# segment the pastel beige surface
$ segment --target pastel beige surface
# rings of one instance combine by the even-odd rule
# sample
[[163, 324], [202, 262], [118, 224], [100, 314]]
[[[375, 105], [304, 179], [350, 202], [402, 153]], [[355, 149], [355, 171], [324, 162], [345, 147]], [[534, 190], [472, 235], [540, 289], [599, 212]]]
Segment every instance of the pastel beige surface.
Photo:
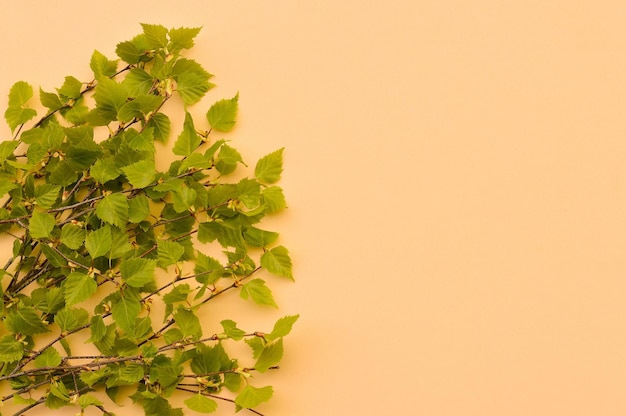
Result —
[[[232, 313], [243, 322], [270, 322], [280, 315], [298, 313], [302, 316], [286, 342], [286, 355], [279, 370], [266, 379], [277, 390], [271, 402], [258, 409], [267, 415], [621, 415], [626, 412], [626, 215], [626, 6], [623, 1], [491, 1], [483, 0], [315, 1], [153, 1], [90, 3], [75, 0], [47, 3], [28, 0], [2, 5], [0, 39], [3, 63], [0, 96], [5, 98], [13, 81], [25, 80], [49, 90], [59, 85], [65, 75], [86, 76], [93, 48], [113, 57], [115, 43], [135, 35], [141, 21], [173, 26], [204, 26], [192, 55], [217, 77], [207, 102], [240, 93], [240, 123], [231, 138], [248, 161], [285, 145], [285, 171], [282, 182], [290, 208], [274, 225], [294, 257], [296, 284], [273, 281], [279, 312], [245, 307]], [[31, 415], [74, 414], [73, 408], [52, 412], [40, 408]], [[128, 405], [118, 415], [136, 415], [138, 410]], [[230, 414], [232, 409], [224, 405], [218, 415]], [[4, 125], [0, 137], [10, 137]]]

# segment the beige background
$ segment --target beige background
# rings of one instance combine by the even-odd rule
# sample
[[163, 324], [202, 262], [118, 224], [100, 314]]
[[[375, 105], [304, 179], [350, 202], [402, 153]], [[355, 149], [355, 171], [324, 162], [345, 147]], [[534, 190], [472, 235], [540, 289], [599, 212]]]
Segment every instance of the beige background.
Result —
[[[115, 44], [140, 32], [139, 21], [172, 26], [204, 26], [192, 55], [217, 76], [207, 103], [240, 92], [240, 125], [231, 137], [248, 161], [285, 145], [286, 168], [283, 183], [291, 209], [275, 224], [294, 257], [297, 284], [272, 280], [281, 310], [259, 312], [254, 307], [233, 313], [243, 322], [268, 322], [283, 314], [299, 313], [303, 316], [287, 342], [283, 368], [266, 380], [277, 388], [274, 400], [260, 409], [267, 415], [622, 415], [626, 412], [626, 154], [626, 3], [622, 1], [472, 0], [217, 1], [68, 1], [4, 3], [0, 15], [0, 44], [3, 64], [0, 96], [5, 97], [12, 82], [22, 79], [49, 90], [61, 84], [64, 75], [88, 76], [88, 61], [95, 47], [112, 58]], [[138, 414], [127, 407], [119, 415]]]

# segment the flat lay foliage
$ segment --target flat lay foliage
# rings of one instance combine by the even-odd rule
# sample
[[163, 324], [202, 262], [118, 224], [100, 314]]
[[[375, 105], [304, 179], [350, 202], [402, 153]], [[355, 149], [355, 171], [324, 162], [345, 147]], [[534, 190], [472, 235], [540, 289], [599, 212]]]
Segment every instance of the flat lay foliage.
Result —
[[[89, 65], [94, 77], [86, 81], [68, 75], [55, 91], [36, 90], [26, 81], [15, 82], [10, 90], [5, 118], [14, 138], [0, 142], [0, 237], [12, 243], [10, 257], [0, 272], [0, 385], [9, 391], [1, 400], [21, 405], [15, 416], [42, 405], [54, 410], [68, 405], [81, 415], [88, 411], [113, 416], [122, 391], [148, 415], [179, 416], [187, 412], [212, 413], [223, 402], [259, 415], [256, 407], [272, 398], [273, 387], [256, 384], [254, 375], [276, 369], [283, 355], [283, 338], [289, 334], [299, 315], [286, 315], [264, 330], [243, 328], [230, 318], [219, 322], [220, 332], [208, 333], [199, 311], [217, 297], [229, 291], [235, 309], [238, 302], [253, 302], [264, 308], [278, 306], [270, 288], [271, 278], [293, 279], [291, 257], [276, 233], [260, 225], [261, 219], [287, 208], [282, 189], [277, 185], [283, 170], [283, 149], [272, 151], [255, 163], [252, 176], [230, 175], [246, 166], [242, 156], [224, 136], [236, 126], [239, 95], [219, 100], [209, 107], [204, 118], [193, 118], [187, 108], [199, 102], [212, 87], [212, 76], [198, 62], [183, 55], [193, 45], [200, 28], [168, 28], [145, 23], [141, 34], [116, 46], [116, 60], [94, 50]], [[165, 171], [156, 167], [172, 131], [171, 108], [182, 110], [185, 121], [170, 150], [174, 160]], [[237, 343], [247, 343], [248, 356], [232, 356], [228, 348]], [[175, 393], [182, 398], [178, 408], [169, 400]], [[37, 95], [44, 111], [39, 116], [34, 103]]]

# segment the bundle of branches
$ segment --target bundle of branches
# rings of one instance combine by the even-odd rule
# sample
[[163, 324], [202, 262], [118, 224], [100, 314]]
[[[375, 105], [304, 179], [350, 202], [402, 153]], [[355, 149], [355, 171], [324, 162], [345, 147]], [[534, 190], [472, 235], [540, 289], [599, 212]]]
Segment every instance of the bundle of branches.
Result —
[[[275, 368], [283, 354], [283, 340], [299, 316], [284, 316], [267, 332], [241, 330], [232, 319], [221, 320], [217, 333], [207, 333], [198, 311], [224, 292], [233, 292], [262, 306], [277, 306], [263, 274], [293, 279], [291, 260], [287, 248], [277, 244], [278, 233], [260, 228], [259, 221], [287, 207], [282, 189], [276, 185], [283, 171], [282, 149], [269, 153], [257, 161], [253, 176], [234, 180], [232, 173], [243, 164], [242, 155], [222, 138], [213, 138], [234, 129], [238, 107], [238, 96], [217, 101], [208, 110], [205, 120], [195, 121], [186, 108], [199, 101], [213, 86], [210, 75], [199, 63], [181, 54], [193, 46], [199, 28], [168, 28], [143, 23], [143, 33], [116, 46], [117, 60], [111, 60], [96, 50], [89, 61], [94, 78], [85, 83], [69, 75], [55, 92], [38, 91], [43, 117], [29, 103], [34, 97], [32, 85], [21, 80], [11, 87], [5, 118], [15, 137], [0, 144], [0, 234], [4, 240], [12, 239], [12, 251], [0, 272], [3, 301], [0, 305], [0, 385], [6, 386], [2, 402], [11, 401], [20, 405], [17, 416], [42, 404], [52, 409], [75, 405], [83, 415], [86, 408], [111, 416], [121, 388], [150, 415], [183, 415], [183, 407], [174, 407], [169, 399], [176, 391], [187, 396], [180, 400], [195, 412], [215, 412], [219, 400], [234, 403], [235, 410], [252, 409], [272, 397], [272, 386], [253, 386], [252, 375]], [[164, 109], [168, 103], [185, 111], [183, 127], [172, 148], [162, 145], [170, 136], [171, 122]], [[228, 344], [245, 341], [251, 348], [247, 357], [229, 357]], [[159, 171], [155, 163], [165, 153], [173, 161], [167, 170]]]

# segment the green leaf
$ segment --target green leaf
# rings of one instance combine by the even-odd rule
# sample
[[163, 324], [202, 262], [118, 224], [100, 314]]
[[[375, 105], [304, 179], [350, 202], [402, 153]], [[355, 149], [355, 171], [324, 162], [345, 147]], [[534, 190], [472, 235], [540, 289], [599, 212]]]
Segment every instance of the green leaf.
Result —
[[186, 284], [182, 284], [176, 286], [168, 293], [163, 296], [163, 301], [167, 304], [172, 304], [176, 302], [182, 302], [187, 300], [188, 295], [191, 291], [190, 285]]
[[64, 107], [60, 100], [58, 95], [53, 93], [47, 92], [40, 88], [40, 92], [39, 97], [42, 104], [43, 105], [48, 108], [50, 112], [56, 111]]
[[116, 73], [117, 69], [117, 62], [110, 60], [99, 51], [95, 50], [92, 55], [90, 63], [90, 67], [94, 74], [96, 79], [99, 79], [103, 77], [111, 77]]
[[169, 30], [170, 42], [169, 47], [170, 51], [176, 51], [184, 49], [191, 49], [194, 45], [194, 39], [198, 34], [202, 28], [190, 28], [182, 27], [180, 28], [174, 28]]
[[25, 105], [30, 99], [33, 95], [33, 90], [32, 86], [28, 83], [24, 81], [17, 81], [11, 88], [9, 94], [9, 101], [8, 103], [9, 107], [21, 107]]
[[78, 403], [82, 410], [90, 406], [101, 406], [102, 402], [94, 396], [93, 396], [89, 394], [81, 394], [79, 398], [78, 399]]
[[207, 80], [207, 78], [197, 73], [189, 72], [180, 74], [177, 78], [177, 85], [176, 89], [180, 95], [183, 101], [186, 105], [190, 105], [199, 101], [213, 85]]
[[34, 335], [42, 333], [49, 332], [46, 326], [43, 322], [38, 312], [33, 307], [27, 306], [19, 308], [8, 313], [5, 319], [5, 325], [8, 330], [15, 333], [19, 333], [25, 335]]
[[178, 175], [188, 171], [188, 169], [192, 168], [199, 169], [204, 169], [208, 168], [212, 166], [212, 162], [203, 155], [199, 153], [192, 153], [186, 157], [182, 162], [178, 170]]
[[219, 261], [209, 256], [208, 256], [201, 252], [197, 252], [197, 257], [195, 262], [194, 273], [198, 274], [210, 272], [224, 268]]
[[12, 132], [14, 132], [17, 127], [27, 122], [33, 118], [37, 115], [36, 111], [30, 108], [12, 107], [8, 107], [4, 115], [7, 122]]
[[61, 190], [60, 186], [49, 184], [43, 184], [36, 187], [35, 190], [35, 202], [39, 207], [47, 209], [52, 207], [55, 203], [59, 196]]
[[291, 332], [293, 326], [298, 319], [300, 315], [292, 315], [280, 318], [275, 324], [273, 329], [271, 333], [265, 335], [265, 340], [271, 341], [283, 337], [287, 335]]
[[163, 97], [152, 95], [139, 95], [132, 100], [125, 103], [120, 109], [118, 113], [118, 119], [121, 121], [126, 123], [131, 121], [135, 118], [139, 120], [145, 120], [146, 116], [159, 108], [159, 107], [163, 102]]
[[38, 239], [49, 238], [53, 229], [55, 225], [55, 219], [53, 215], [43, 212], [36, 211], [32, 214], [29, 225], [29, 229], [30, 233], [33, 238]]
[[126, 77], [122, 83], [125, 87], [128, 92], [131, 96], [137, 96], [149, 93], [152, 87], [154, 82], [154, 78], [143, 69], [139, 68], [133, 68], [128, 73]]
[[282, 358], [283, 354], [283, 342], [281, 337], [278, 340], [267, 344], [263, 349], [255, 364], [255, 369], [261, 373], [265, 372], [270, 369], [270, 367], [274, 366], [279, 363]]
[[281, 187], [276, 186], [272, 186], [262, 190], [262, 195], [263, 203], [266, 205], [268, 213], [272, 213], [278, 211], [287, 207], [285, 198]]
[[60, 327], [63, 332], [70, 332], [75, 330], [85, 325], [89, 322], [89, 313], [85, 309], [81, 308], [71, 308], [67, 306], [58, 311], [54, 318], [54, 322]]
[[139, 300], [135, 298], [127, 297], [119, 299], [121, 300], [112, 306], [112, 317], [116, 324], [128, 335], [132, 335], [134, 332], [141, 308]]
[[154, 130], [154, 136], [155, 140], [163, 142], [167, 141], [169, 137], [171, 129], [171, 124], [170, 120], [168, 116], [162, 113], [156, 113], [151, 117], [146, 126]]
[[107, 225], [106, 225], [94, 231], [88, 233], [85, 239], [85, 246], [90, 255], [94, 259], [103, 256], [107, 255], [111, 249], [112, 245], [111, 228]]
[[293, 280], [292, 267], [292, 263], [287, 249], [283, 246], [278, 246], [264, 253], [261, 257], [261, 266], [267, 269], [269, 272], [279, 276], [286, 277]]
[[238, 93], [233, 98], [220, 100], [211, 106], [206, 115], [211, 128], [219, 131], [226, 132], [232, 130], [235, 124], [238, 108]]
[[177, 155], [188, 156], [196, 150], [201, 143], [201, 139], [196, 132], [192, 117], [188, 112], [186, 112], [185, 119], [183, 126], [183, 130], [176, 141], [173, 148], [173, 153]]
[[71, 306], [90, 298], [96, 291], [98, 286], [95, 280], [87, 274], [76, 272], [72, 272], [65, 280], [63, 286], [64, 286], [65, 302], [66, 306]]
[[156, 261], [142, 258], [133, 258], [129, 259], [125, 259], [120, 265], [120, 271], [122, 279], [126, 282], [126, 284], [132, 287], [140, 288], [154, 280], [154, 274], [156, 266]]
[[73, 250], [76, 250], [82, 246], [85, 240], [86, 234], [85, 230], [73, 224], [69, 223], [63, 226], [61, 233], [60, 239], [63, 244], [67, 247]]
[[279, 235], [278, 233], [264, 230], [254, 227], [248, 227], [244, 232], [244, 238], [246, 242], [251, 246], [256, 247], [266, 247], [270, 245], [276, 241]]
[[258, 388], [251, 385], [247, 385], [235, 399], [235, 403], [239, 406], [243, 408], [253, 408], [264, 402], [268, 401], [272, 397], [273, 393], [273, 388], [269, 386]]
[[183, 308], [184, 307], [179, 307], [173, 316], [179, 329], [182, 331], [183, 337], [187, 338], [191, 338], [193, 340], [197, 340], [201, 338], [202, 334], [202, 330], [200, 322], [198, 316], [193, 313], [193, 312]]
[[103, 158], [97, 160], [93, 165], [90, 170], [90, 174], [95, 180], [101, 184], [103, 184], [111, 180], [115, 179], [119, 176], [121, 172], [116, 165], [114, 158]]
[[113, 114], [114, 118], [125, 103], [128, 97], [127, 91], [124, 86], [111, 79], [104, 77], [99, 80], [93, 96], [96, 102], [97, 108], [102, 111]]
[[212, 347], [202, 344], [197, 344], [196, 349], [196, 354], [192, 359], [190, 366], [193, 373], [199, 375], [212, 373], [218, 371], [225, 366], [224, 364], [230, 364], [230, 360], [225, 351], [221, 343], [219, 343]]
[[224, 175], [231, 173], [236, 169], [238, 162], [243, 162], [242, 158], [239, 152], [233, 148], [225, 144], [221, 146], [216, 165], [217, 170]]
[[81, 96], [81, 91], [82, 85], [81, 81], [71, 76], [66, 76], [63, 85], [57, 90], [59, 94], [63, 96], [67, 99], [76, 99]]
[[279, 181], [283, 168], [283, 156], [282, 156], [284, 148], [282, 148], [265, 156], [258, 160], [255, 169], [255, 176], [259, 181], [270, 184]]
[[256, 278], [250, 281], [243, 285], [241, 288], [240, 296], [244, 299], [248, 299], [250, 296], [257, 304], [262, 305], [271, 306], [276, 308], [278, 307], [275, 302], [271, 291], [266, 285], [264, 280]]
[[105, 337], [107, 333], [107, 329], [105, 324], [101, 315], [94, 315], [90, 321], [90, 331], [91, 335], [87, 342], [96, 342], [101, 340]]
[[237, 184], [237, 188], [238, 198], [247, 208], [252, 209], [258, 207], [260, 203], [261, 197], [261, 190], [260, 185], [257, 181], [252, 179], [244, 178]]
[[155, 165], [153, 160], [147, 159], [148, 160], [143, 160], [122, 168], [125, 175], [133, 187], [138, 188], [143, 188], [151, 184], [156, 179], [156, 175]]
[[121, 59], [130, 64], [135, 64], [139, 62], [142, 58], [143, 52], [136, 44], [131, 41], [126, 41], [117, 44], [116, 49], [116, 53]]
[[49, 177], [49, 182], [59, 185], [64, 186], [69, 186], [77, 181], [77, 174], [70, 164], [68, 160], [64, 160], [56, 165], [52, 171]]
[[224, 334], [233, 340], [238, 341], [242, 339], [246, 332], [238, 328], [236, 322], [231, 320], [222, 320], [221, 324], [224, 330]]
[[59, 353], [56, 349], [52, 347], [47, 347], [35, 360], [35, 367], [39, 368], [46, 367], [55, 367], [59, 365], [62, 361], [61, 355]]
[[209, 398], [202, 395], [203, 394], [198, 393], [186, 400], [184, 402], [187, 407], [192, 410], [201, 413], [211, 413], [217, 410], [217, 404], [215, 400]]
[[129, 205], [126, 196], [120, 193], [113, 193], [106, 196], [100, 201], [98, 203], [96, 209], [96, 215], [102, 220], [120, 228], [124, 228], [129, 217], [128, 209]]
[[0, 143], [0, 164], [4, 163], [4, 162], [8, 157], [12, 155], [14, 151], [17, 147], [19, 145], [19, 141], [15, 141], [9, 140], [8, 141], [4, 141]]
[[144, 195], [138, 195], [128, 200], [129, 210], [129, 214], [128, 221], [132, 223], [139, 223], [147, 218], [150, 214], [149, 199]]
[[165, 27], [161, 25], [141, 23], [148, 46], [155, 49], [165, 47], [167, 44], [167, 35], [168, 31]]
[[5, 335], [0, 338], [0, 361], [6, 363], [18, 361], [23, 357], [24, 353], [24, 345], [20, 342], [10, 335]]
[[194, 203], [196, 199], [197, 195], [196, 191], [194, 189], [187, 186], [182, 186], [172, 193], [172, 200], [174, 209], [177, 213], [181, 213], [187, 211]]
[[177, 263], [181, 258], [184, 253], [184, 247], [180, 244], [174, 241], [168, 240], [158, 240], [158, 266], [165, 269], [170, 265]]

